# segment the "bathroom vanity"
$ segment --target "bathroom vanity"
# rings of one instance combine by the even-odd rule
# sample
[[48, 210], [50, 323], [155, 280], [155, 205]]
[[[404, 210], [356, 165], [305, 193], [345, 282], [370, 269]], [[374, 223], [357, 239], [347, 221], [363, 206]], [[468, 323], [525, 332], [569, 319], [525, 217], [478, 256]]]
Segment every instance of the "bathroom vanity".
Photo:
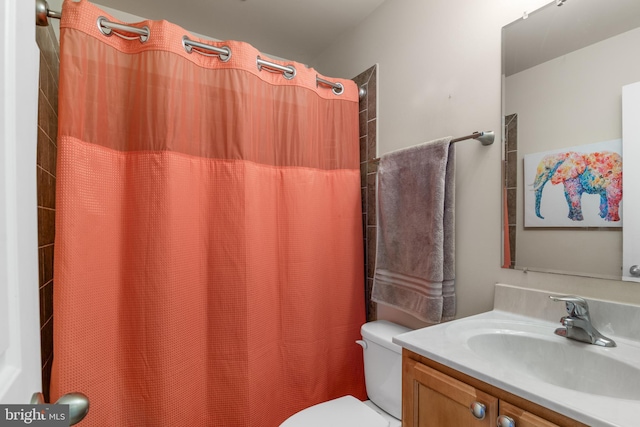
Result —
[[566, 312], [564, 303], [553, 302], [549, 297], [551, 293], [497, 284], [493, 311], [397, 335], [392, 341], [403, 347], [403, 427], [424, 427], [449, 425], [539, 427], [562, 426], [591, 426], [596, 427], [637, 426], [640, 409], [640, 338], [635, 327], [640, 321], [640, 307], [597, 300], [589, 300], [593, 323], [603, 334], [615, 338], [616, 347], [605, 347], [576, 341], [554, 334]]
[[[501, 389], [408, 350], [403, 350], [403, 427], [421, 427], [458, 425], [489, 426], [546, 427], [561, 426], [574, 427], [587, 425], [574, 420]], [[472, 406], [478, 409], [472, 411]]]

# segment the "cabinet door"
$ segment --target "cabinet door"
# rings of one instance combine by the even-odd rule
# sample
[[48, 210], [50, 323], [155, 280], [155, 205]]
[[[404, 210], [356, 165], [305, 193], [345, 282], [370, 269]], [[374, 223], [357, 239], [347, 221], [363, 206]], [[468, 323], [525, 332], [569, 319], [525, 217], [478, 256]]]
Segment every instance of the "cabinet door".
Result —
[[[507, 416], [515, 422], [513, 427], [559, 427], [558, 425], [550, 422], [530, 413], [523, 410], [506, 402], [500, 400], [499, 405], [499, 416]], [[502, 425], [498, 423], [498, 427]]]
[[[411, 359], [405, 359], [403, 366], [403, 427], [441, 427], [446, 426], [467, 427], [494, 426], [497, 418], [498, 399], [480, 391], [469, 385], [448, 376]], [[481, 419], [476, 418], [471, 412], [470, 407], [475, 401], [485, 406], [485, 416]]]

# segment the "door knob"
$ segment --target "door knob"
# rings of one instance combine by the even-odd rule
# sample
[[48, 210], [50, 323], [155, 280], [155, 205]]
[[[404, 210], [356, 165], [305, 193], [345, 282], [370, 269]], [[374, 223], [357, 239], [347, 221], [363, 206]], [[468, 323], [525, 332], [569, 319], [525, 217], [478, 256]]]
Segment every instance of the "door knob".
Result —
[[[73, 393], [69, 393], [62, 396], [54, 403], [57, 404], [64, 404], [69, 405], [69, 418], [70, 426], [77, 424], [86, 416], [89, 410], [89, 400], [87, 396], [82, 393], [75, 392]], [[39, 392], [33, 394], [30, 404], [46, 405], [43, 394]]]

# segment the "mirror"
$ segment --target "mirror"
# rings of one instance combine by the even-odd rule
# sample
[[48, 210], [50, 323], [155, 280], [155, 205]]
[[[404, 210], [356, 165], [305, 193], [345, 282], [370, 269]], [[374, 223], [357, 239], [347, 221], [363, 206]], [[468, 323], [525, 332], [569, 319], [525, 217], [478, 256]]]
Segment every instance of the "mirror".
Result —
[[[525, 226], [525, 199], [534, 193], [531, 161], [525, 174], [525, 155], [530, 159], [547, 152], [551, 153], [585, 151], [592, 144], [620, 140], [622, 135], [621, 100], [622, 86], [640, 81], [640, 0], [557, 0], [504, 27], [502, 33], [502, 72], [504, 132], [503, 182], [505, 219], [503, 254], [503, 268], [510, 268], [604, 278], [620, 279], [622, 263], [622, 225], [624, 218], [599, 225], [577, 221], [569, 226]], [[564, 209], [564, 221], [570, 209], [570, 197], [561, 182], [548, 181], [541, 197]], [[601, 202], [599, 194], [581, 193], [582, 210], [597, 211]]]

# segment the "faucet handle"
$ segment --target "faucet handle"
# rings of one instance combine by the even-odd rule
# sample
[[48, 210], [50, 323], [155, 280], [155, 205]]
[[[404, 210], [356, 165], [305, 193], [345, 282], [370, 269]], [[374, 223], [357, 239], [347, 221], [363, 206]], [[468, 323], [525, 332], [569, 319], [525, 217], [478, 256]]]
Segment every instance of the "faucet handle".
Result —
[[561, 302], [565, 302], [566, 305], [566, 309], [570, 316], [575, 317], [589, 317], [589, 309], [588, 304], [586, 300], [580, 297], [569, 295], [562, 296], [558, 295], [549, 295], [551, 300]]
[[571, 317], [569, 316], [565, 316], [560, 319], [560, 324], [561, 324], [567, 328], [569, 328], [573, 327], [573, 322]]

